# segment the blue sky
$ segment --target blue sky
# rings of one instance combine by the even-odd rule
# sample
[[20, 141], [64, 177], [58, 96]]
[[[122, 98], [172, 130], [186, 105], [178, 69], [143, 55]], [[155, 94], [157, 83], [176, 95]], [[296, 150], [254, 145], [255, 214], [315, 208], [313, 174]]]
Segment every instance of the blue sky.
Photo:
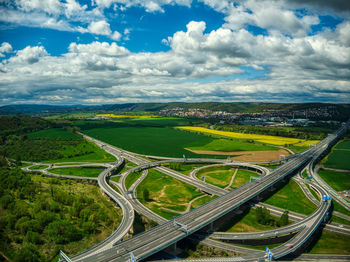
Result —
[[229, 1], [215, 0], [91, 0], [87, 1], [69, 0], [2, 0], [0, 4], [0, 105], [20, 103], [55, 104], [97, 104], [134, 102], [205, 101], [317, 102], [349, 102], [350, 94], [350, 5], [343, 1], [261, 0]]

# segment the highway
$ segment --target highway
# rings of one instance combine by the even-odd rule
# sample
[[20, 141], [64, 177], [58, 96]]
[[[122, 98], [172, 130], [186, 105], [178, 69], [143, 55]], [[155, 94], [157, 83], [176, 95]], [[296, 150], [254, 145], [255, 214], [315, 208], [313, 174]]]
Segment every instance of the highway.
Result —
[[98, 244], [91, 248], [73, 257], [72, 256], [72, 261], [85, 261], [87, 257], [93, 256], [99, 256], [100, 253], [113, 247], [113, 244], [117, 241], [121, 240], [129, 231], [132, 226], [134, 219], [134, 212], [133, 208], [127, 199], [123, 196], [119, 194], [108, 185], [107, 180], [113, 170], [117, 168], [122, 164], [124, 160], [122, 158], [118, 157], [115, 165], [103, 171], [98, 177], [98, 184], [101, 189], [115, 202], [121, 207], [123, 215], [122, 220], [117, 229], [108, 237]]
[[[124, 241], [120, 242], [112, 248], [104, 251], [97, 256], [93, 255], [83, 261], [125, 261], [129, 260], [129, 254], [131, 251], [137, 260], [143, 259], [159, 251], [207, 225], [253, 198], [279, 181], [286, 177], [296, 173], [314, 159], [318, 159], [323, 152], [327, 150], [329, 146], [333, 145], [340, 136], [344, 133], [348, 126], [346, 125], [334, 134], [329, 136], [320, 142], [315, 146], [298, 155], [281, 166], [272, 171], [270, 175], [254, 181], [224, 195], [202, 206], [176, 218], [176, 222], [174, 225], [174, 220], [169, 221]], [[330, 205], [330, 201], [326, 201], [321, 205], [319, 215], [310, 220], [307, 226], [303, 229], [292, 239], [288, 242], [292, 243], [294, 248], [281, 247], [274, 249], [274, 254], [276, 258], [281, 257], [289, 253], [303, 244], [314, 231], [322, 221]]]

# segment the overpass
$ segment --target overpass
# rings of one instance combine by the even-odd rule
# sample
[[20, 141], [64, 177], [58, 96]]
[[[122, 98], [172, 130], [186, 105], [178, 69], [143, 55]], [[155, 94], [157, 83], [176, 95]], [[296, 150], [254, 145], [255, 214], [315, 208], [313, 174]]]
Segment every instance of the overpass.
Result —
[[[176, 218], [177, 222], [188, 227], [186, 231], [180, 227], [174, 226], [173, 221], [169, 221], [124, 241], [118, 243], [112, 248], [101, 252], [98, 256], [94, 255], [88, 257], [83, 261], [128, 261], [130, 251], [134, 254], [136, 260], [141, 260], [159, 251], [207, 225], [236, 208], [258, 195], [279, 181], [295, 173], [306, 166], [309, 162], [320, 157], [320, 155], [336, 142], [339, 137], [344, 134], [349, 124], [348, 122], [345, 126], [340, 129], [334, 134], [329, 136], [314, 147], [307, 150], [271, 172], [271, 174], [260, 179], [247, 184], [216, 199], [202, 206]], [[279, 247], [273, 250], [276, 258], [281, 257], [293, 251], [305, 242], [322, 221], [330, 205], [328, 200], [321, 205], [320, 212], [322, 215], [314, 217], [302, 231], [293, 238], [291, 244], [287, 247]], [[289, 248], [292, 244], [293, 248]]]

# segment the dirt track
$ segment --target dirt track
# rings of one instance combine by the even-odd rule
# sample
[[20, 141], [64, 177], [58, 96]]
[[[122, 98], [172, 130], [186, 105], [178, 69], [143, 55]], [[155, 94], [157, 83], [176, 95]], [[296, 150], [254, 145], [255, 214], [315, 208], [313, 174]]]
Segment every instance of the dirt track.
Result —
[[289, 156], [290, 154], [289, 152], [283, 149], [278, 150], [264, 151], [239, 151], [233, 152], [213, 151], [191, 150], [187, 148], [184, 148], [187, 150], [197, 154], [201, 154], [220, 155], [225, 155], [229, 156], [236, 155], [235, 157], [231, 157], [232, 160], [240, 161], [255, 162], [272, 161], [280, 158], [280, 155]]

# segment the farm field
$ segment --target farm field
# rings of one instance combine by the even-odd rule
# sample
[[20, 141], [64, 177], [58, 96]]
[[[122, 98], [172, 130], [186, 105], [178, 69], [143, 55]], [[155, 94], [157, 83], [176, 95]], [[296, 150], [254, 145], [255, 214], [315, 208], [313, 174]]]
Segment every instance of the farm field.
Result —
[[276, 150], [280, 149], [277, 147], [251, 142], [243, 142], [240, 140], [236, 139], [232, 140], [228, 139], [216, 139], [205, 145], [194, 147], [190, 147], [188, 148], [192, 150], [211, 151], [233, 152], [236, 151], [254, 151]]
[[227, 137], [241, 139], [250, 139], [263, 143], [280, 146], [288, 144], [292, 144], [296, 146], [299, 146], [304, 147], [309, 145], [310, 144], [315, 144], [320, 141], [316, 140], [308, 140], [293, 138], [282, 137], [276, 136], [263, 135], [251, 134], [246, 134], [234, 132], [230, 132], [224, 131], [213, 130], [201, 127], [185, 126], [181, 126], [183, 127], [177, 127], [177, 128], [190, 131], [204, 133]]
[[296, 182], [291, 179], [288, 183], [281, 188], [274, 194], [264, 201], [266, 203], [278, 207], [288, 210], [307, 215], [309, 215], [315, 211], [317, 207], [308, 199], [305, 196], [302, 190]]
[[48, 129], [35, 132], [31, 133], [27, 135], [29, 139], [48, 138], [56, 140], [83, 140], [83, 139], [80, 135], [73, 133], [67, 131], [67, 130], [60, 128], [51, 128], [53, 129]]
[[340, 142], [332, 149], [332, 150], [330, 154], [327, 157], [325, 161], [323, 161], [325, 167], [339, 169], [350, 170], [350, 160], [349, 162], [350, 156], [350, 140], [344, 140]]
[[204, 134], [198, 134], [191, 132], [186, 132], [179, 129], [170, 128], [190, 121], [185, 119], [161, 118], [154, 119], [146, 120], [142, 119], [138, 120], [127, 120], [116, 123], [111, 121], [107, 122], [99, 122], [93, 123], [81, 121], [77, 124], [85, 134], [113, 145], [132, 152], [157, 156], [176, 157], [181, 157], [184, 155], [187, 157], [197, 157], [226, 158], [226, 156], [215, 155], [211, 154], [198, 154], [186, 150], [186, 148], [199, 148], [205, 146], [212, 148], [219, 147], [219, 149], [244, 151], [248, 150], [278, 150], [278, 148], [257, 143], [250, 143], [243, 140], [235, 139], [217, 139]]
[[349, 190], [350, 188], [350, 171], [348, 172], [338, 172], [329, 170], [325, 170], [319, 169], [318, 173], [323, 180], [334, 189], [337, 191]]
[[183, 157], [184, 154], [187, 157], [198, 157], [199, 155], [190, 152], [184, 149], [185, 147], [206, 144], [213, 140], [213, 139], [203, 135], [192, 134], [169, 128], [149, 127], [116, 127], [114, 128], [99, 128], [84, 130], [83, 131], [86, 135], [90, 136], [123, 149], [129, 151], [141, 154], [172, 157]]
[[107, 114], [97, 114], [96, 117], [107, 117], [119, 119], [145, 119], [152, 118], [156, 118], [159, 116], [147, 115], [123, 115]]
[[[181, 212], [185, 211], [189, 202], [193, 199], [204, 194], [197, 191], [195, 187], [192, 186], [177, 180], [169, 176], [163, 174], [155, 170], [150, 169], [148, 174], [146, 178], [141, 182], [137, 189], [137, 195], [140, 202], [158, 214], [168, 219], [169, 219], [180, 214], [172, 213], [166, 210], [162, 209], [163, 208]], [[149, 192], [149, 199], [144, 199], [143, 193], [146, 188]]]
[[69, 167], [63, 168], [65, 167], [61, 168], [57, 168], [49, 169], [48, 171], [55, 174], [62, 175], [76, 176], [87, 177], [98, 177], [98, 175], [102, 172], [104, 168], [96, 167], [93, 168], [91, 167], [86, 168], [82, 167]]

